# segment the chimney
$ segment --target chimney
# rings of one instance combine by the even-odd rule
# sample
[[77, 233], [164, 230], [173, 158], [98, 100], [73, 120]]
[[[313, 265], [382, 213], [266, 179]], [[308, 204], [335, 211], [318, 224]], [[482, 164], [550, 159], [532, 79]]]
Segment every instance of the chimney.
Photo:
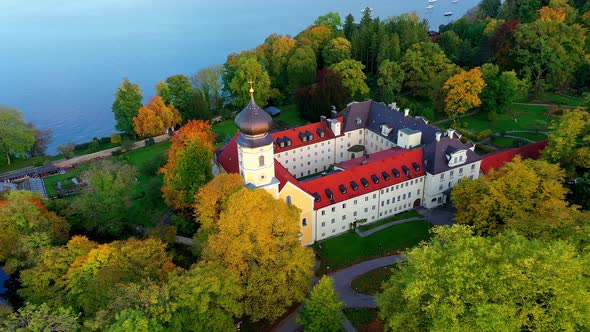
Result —
[[407, 109], [404, 109], [404, 116], [407, 116], [405, 117], [409, 116], [410, 109], [409, 108], [405, 108]]
[[321, 116], [320, 117], [320, 122], [324, 122], [327, 118], [327, 117], [323, 115]]
[[436, 140], [437, 142], [440, 141], [442, 133], [437, 131], [435, 134]]
[[449, 138], [453, 139], [453, 135], [455, 132], [455, 130], [450, 128], [448, 130], [447, 128], [447, 133], [449, 137]]
[[395, 102], [393, 102], [389, 105], [391, 106], [391, 110], [398, 110], [397, 105], [397, 103]]
[[335, 118], [337, 113], [335, 110], [332, 110], [331, 113], [331, 118]]

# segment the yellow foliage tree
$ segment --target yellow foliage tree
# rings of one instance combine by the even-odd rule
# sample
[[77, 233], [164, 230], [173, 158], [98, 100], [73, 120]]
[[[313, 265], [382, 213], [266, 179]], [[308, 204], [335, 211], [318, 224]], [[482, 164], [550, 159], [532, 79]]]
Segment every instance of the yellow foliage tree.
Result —
[[456, 119], [456, 118], [470, 109], [482, 105], [479, 96], [486, 84], [482, 77], [481, 68], [477, 67], [465, 72], [461, 72], [449, 78], [445, 83], [443, 87], [446, 94], [445, 103], [445, 110], [449, 117]]
[[203, 258], [207, 261], [219, 263], [226, 268], [227, 272], [238, 276], [246, 295], [242, 300], [244, 311], [253, 320], [267, 319], [272, 321], [284, 314], [289, 307], [305, 298], [311, 281], [314, 262], [313, 252], [300, 244], [298, 237], [299, 229], [299, 211], [296, 207], [287, 205], [284, 201], [275, 199], [264, 190], [251, 190], [243, 188], [230, 196], [224, 209], [221, 213], [218, 224], [218, 232], [209, 236], [203, 251]]
[[147, 105], [140, 108], [137, 116], [133, 118], [134, 124], [134, 131], [141, 137], [150, 137], [164, 134], [167, 128], [173, 127], [181, 123], [182, 121], [180, 114], [173, 105], [167, 106], [165, 104], [160, 96], [154, 96]]
[[558, 163], [573, 175], [575, 167], [590, 168], [590, 114], [587, 110], [579, 109], [565, 111], [560, 120], [552, 123], [548, 146], [543, 151], [544, 158], [553, 163]]

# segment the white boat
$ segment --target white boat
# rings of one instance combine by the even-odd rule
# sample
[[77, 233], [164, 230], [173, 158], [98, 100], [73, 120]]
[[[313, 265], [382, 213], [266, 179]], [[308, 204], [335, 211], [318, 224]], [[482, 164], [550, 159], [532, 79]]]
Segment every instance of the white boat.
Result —
[[459, 0], [452, 0], [452, 3], [456, 3], [455, 4], [459, 2]]
[[428, 0], [428, 3], [433, 3], [437, 1], [438, 0]]
[[431, 9], [435, 7], [433, 5], [429, 5], [425, 8], [427, 9]]
[[447, 17], [452, 15], [452, 12], [446, 12], [445, 11], [444, 16], [448, 16]]

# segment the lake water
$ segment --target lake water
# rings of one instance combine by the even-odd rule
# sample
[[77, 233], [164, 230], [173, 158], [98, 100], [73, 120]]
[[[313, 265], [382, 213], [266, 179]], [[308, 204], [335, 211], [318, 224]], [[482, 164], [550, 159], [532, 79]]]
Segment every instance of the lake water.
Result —
[[[0, 103], [23, 111], [25, 118], [43, 129], [52, 128], [53, 134], [52, 153], [58, 144], [88, 141], [94, 137], [107, 136], [113, 132], [115, 123], [111, 110], [114, 94], [124, 76], [142, 87], [146, 101], [154, 92], [154, 85], [169, 76], [180, 73], [190, 75], [207, 66], [224, 63], [228, 54], [256, 47], [271, 33], [295, 35], [309, 25], [319, 16], [332, 11], [340, 12], [342, 18], [350, 12], [359, 22], [362, 9], [368, 6], [374, 9], [373, 15], [383, 18], [414, 11], [430, 21], [431, 30], [458, 17], [477, 4], [480, 0], [462, 0], [455, 4], [448, 0], [438, 0], [433, 11], [426, 12], [427, 1], [401, 0], [300, 0], [296, 1], [244, 0], [221, 0], [213, 1], [191, 0], [0, 0]], [[442, 16], [447, 11], [453, 11], [453, 17]]]
[[2, 302], [7, 303], [5, 299], [2, 298], [2, 294], [7, 290], [4, 285], [4, 283], [11, 277], [7, 274], [6, 274], [2, 266], [0, 266], [0, 302]]

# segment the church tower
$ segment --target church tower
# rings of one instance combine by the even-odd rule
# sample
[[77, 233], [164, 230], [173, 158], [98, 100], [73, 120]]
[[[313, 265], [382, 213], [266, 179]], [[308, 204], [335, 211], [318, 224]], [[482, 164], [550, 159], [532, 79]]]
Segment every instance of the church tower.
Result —
[[278, 189], [279, 181], [275, 178], [273, 139], [269, 132], [272, 125], [272, 119], [269, 114], [259, 107], [255, 102], [253, 95], [254, 90], [251, 86], [250, 91], [251, 99], [249, 103], [235, 118], [235, 123], [241, 133], [237, 140], [239, 169], [240, 173], [247, 187], [252, 189], [257, 188], [263, 188], [268, 191], [276, 198], [278, 198]]

